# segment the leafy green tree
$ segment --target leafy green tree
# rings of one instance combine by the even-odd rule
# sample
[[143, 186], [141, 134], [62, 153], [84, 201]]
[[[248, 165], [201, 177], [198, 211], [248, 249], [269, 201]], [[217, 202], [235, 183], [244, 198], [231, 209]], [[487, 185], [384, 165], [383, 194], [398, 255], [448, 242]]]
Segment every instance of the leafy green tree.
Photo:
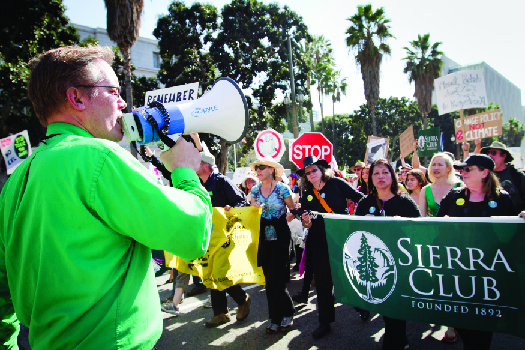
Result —
[[1, 107], [0, 130], [0, 138], [6, 137], [11, 133], [17, 133], [27, 128], [32, 145], [36, 145], [45, 133], [34, 113], [31, 103], [27, 96], [26, 85], [29, 75], [28, 63], [30, 59], [51, 49], [59, 47], [78, 43], [79, 37], [76, 29], [68, 24], [68, 19], [64, 14], [65, 10], [61, 0], [22, 0], [17, 2], [9, 1], [3, 4], [0, 25], [0, 83], [0, 103]]
[[390, 31], [390, 20], [385, 17], [383, 8], [381, 7], [374, 12], [371, 5], [359, 6], [356, 14], [347, 19], [352, 23], [346, 32], [347, 36], [346, 41], [346, 46], [355, 51], [356, 64], [361, 68], [362, 78], [364, 82], [364, 91], [368, 107], [371, 113], [373, 135], [378, 135], [376, 126], [375, 109], [376, 104], [379, 98], [380, 74], [380, 67], [383, 55], [389, 55], [391, 52], [390, 47], [386, 44], [386, 40], [390, 38], [394, 38]]
[[377, 277], [377, 270], [379, 266], [376, 262], [372, 252], [372, 250], [367, 240], [366, 236], [362, 233], [361, 241], [361, 245], [358, 251], [358, 262], [360, 263], [355, 266], [359, 274], [359, 283], [367, 286], [367, 296], [366, 300], [373, 300], [371, 289], [372, 284], [379, 282], [379, 280]]
[[110, 39], [117, 43], [123, 58], [123, 68], [125, 76], [125, 85], [127, 108], [128, 112], [131, 111], [133, 104], [131, 66], [131, 48], [135, 43], [139, 36], [139, 31], [141, 20], [141, 16], [143, 8], [143, 0], [129, 0], [125, 1], [119, 0], [103, 0], [107, 9], [107, 32]]
[[419, 110], [423, 116], [423, 121], [424, 129], [427, 129], [427, 116], [431, 109], [432, 92], [434, 89], [434, 80], [440, 76], [441, 68], [443, 64], [442, 58], [443, 54], [438, 48], [443, 42], [437, 42], [431, 45], [429, 38], [430, 34], [418, 35], [418, 39], [410, 42], [411, 48], [404, 47], [408, 56], [404, 58], [406, 64], [403, 72], [409, 76], [409, 81], [415, 83], [415, 91], [414, 96], [417, 101]]

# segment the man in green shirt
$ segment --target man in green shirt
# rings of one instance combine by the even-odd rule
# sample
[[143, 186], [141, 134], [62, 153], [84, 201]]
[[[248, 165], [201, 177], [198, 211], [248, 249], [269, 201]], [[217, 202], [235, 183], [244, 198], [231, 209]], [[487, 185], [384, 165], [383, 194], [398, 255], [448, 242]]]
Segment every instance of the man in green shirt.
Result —
[[14, 338], [19, 321], [30, 328], [29, 339], [32, 349], [152, 349], [162, 332], [162, 320], [159, 308], [159, 299], [151, 263], [151, 249], [166, 250], [187, 260], [198, 258], [206, 252], [211, 232], [211, 200], [196, 174], [201, 158], [194, 146], [181, 138], [173, 148], [161, 154], [161, 160], [171, 173], [173, 188], [158, 185], [156, 179], [136, 159], [114, 142], [122, 140], [121, 116], [126, 104], [121, 97], [117, 78], [111, 67], [114, 52], [108, 47], [66, 47], [50, 51], [32, 60], [28, 93], [40, 122], [47, 127], [47, 139], [14, 171], [0, 195], [0, 343], [16, 349]]

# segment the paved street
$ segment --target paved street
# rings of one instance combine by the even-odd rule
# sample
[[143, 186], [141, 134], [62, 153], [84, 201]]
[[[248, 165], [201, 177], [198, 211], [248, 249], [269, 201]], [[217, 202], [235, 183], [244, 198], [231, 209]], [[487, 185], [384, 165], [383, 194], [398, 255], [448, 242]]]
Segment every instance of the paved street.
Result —
[[[271, 335], [264, 333], [267, 320], [267, 304], [264, 286], [245, 284], [244, 288], [252, 296], [251, 313], [243, 323], [235, 323], [236, 303], [228, 296], [228, 304], [233, 321], [214, 329], [205, 328], [204, 323], [213, 316], [212, 310], [203, 307], [203, 303], [208, 298], [209, 292], [185, 299], [180, 308], [181, 312], [177, 318], [164, 312], [164, 331], [157, 345], [158, 350], [179, 349], [203, 349], [215, 346], [222, 346], [231, 349], [355, 349], [381, 349], [384, 324], [380, 315], [373, 315], [369, 321], [363, 322], [353, 308], [339, 303], [336, 307], [336, 321], [332, 325], [332, 333], [319, 340], [314, 340], [311, 335], [318, 325], [315, 288], [311, 289], [309, 303], [305, 306], [297, 308], [291, 332]], [[440, 343], [445, 331], [445, 327], [414, 322], [408, 322], [407, 327], [410, 349], [439, 350], [462, 350], [462, 344], [460, 340], [452, 344]], [[494, 334], [491, 350], [525, 350], [525, 340], [520, 338], [504, 334]], [[171, 290], [171, 284], [164, 284], [170, 275], [166, 274], [157, 278], [161, 299], [166, 298]], [[287, 288], [291, 295], [296, 294], [302, 286], [302, 280], [293, 277]]]

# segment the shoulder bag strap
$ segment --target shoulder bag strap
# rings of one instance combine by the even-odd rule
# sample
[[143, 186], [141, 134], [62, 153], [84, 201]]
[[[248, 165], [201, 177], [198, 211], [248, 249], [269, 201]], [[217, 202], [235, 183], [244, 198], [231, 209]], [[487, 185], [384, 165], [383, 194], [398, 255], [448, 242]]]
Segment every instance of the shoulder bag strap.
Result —
[[326, 202], [320, 195], [318, 190], [314, 188], [314, 190], [313, 188], [314, 193], [321, 204], [327, 213], [333, 213], [332, 209], [330, 208]]

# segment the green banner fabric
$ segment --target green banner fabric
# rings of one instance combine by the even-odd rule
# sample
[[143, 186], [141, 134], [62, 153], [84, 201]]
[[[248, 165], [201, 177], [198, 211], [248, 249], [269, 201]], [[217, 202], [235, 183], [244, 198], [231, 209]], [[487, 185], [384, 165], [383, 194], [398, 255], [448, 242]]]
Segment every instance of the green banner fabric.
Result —
[[440, 130], [438, 127], [422, 130], [418, 131], [418, 157], [432, 157], [436, 153], [440, 152]]
[[484, 330], [511, 334], [525, 338], [525, 221], [518, 218], [430, 218], [420, 219], [359, 217], [324, 213], [331, 268], [336, 301], [344, 304], [358, 307], [393, 318], [478, 330]]

